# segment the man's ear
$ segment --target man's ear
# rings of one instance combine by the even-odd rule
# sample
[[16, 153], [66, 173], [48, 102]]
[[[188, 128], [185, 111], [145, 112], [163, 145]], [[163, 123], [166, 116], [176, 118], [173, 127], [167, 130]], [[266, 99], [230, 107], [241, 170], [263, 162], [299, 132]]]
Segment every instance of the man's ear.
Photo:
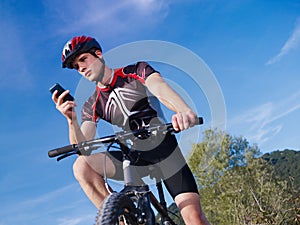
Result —
[[101, 51], [100, 50], [96, 50], [95, 53], [99, 58], [103, 58], [103, 55]]
[[103, 64], [105, 64], [105, 63], [102, 52], [100, 50], [96, 50], [94, 53]]

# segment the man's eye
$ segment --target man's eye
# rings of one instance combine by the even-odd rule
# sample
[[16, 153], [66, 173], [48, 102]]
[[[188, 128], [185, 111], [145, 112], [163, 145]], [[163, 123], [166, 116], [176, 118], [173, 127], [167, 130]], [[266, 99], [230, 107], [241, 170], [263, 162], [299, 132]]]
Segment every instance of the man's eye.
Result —
[[79, 68], [78, 64], [74, 64], [76, 65], [73, 65], [74, 69], [78, 70]]
[[81, 59], [78, 61], [83, 62], [84, 62], [87, 57], [81, 57], [83, 58], [79, 58]]

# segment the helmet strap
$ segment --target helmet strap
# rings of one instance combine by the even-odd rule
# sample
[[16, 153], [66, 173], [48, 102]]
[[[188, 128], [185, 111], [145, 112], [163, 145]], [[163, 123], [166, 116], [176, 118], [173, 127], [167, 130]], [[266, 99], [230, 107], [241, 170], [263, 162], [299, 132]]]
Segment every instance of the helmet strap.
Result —
[[104, 76], [105, 72], [105, 63], [104, 59], [99, 57], [99, 56], [96, 55], [95, 57], [101, 62], [102, 62], [104, 67], [102, 73], [101, 77], [99, 77], [98, 81], [96, 81], [102, 83], [103, 81]]

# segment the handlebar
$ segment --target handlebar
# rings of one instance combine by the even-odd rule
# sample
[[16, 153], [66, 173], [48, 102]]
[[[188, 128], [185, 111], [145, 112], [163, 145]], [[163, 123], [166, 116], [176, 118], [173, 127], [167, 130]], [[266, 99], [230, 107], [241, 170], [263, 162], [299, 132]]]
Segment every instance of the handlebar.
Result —
[[[133, 131], [124, 131], [118, 132], [114, 135], [107, 136], [88, 141], [81, 142], [77, 144], [68, 145], [63, 147], [58, 148], [48, 151], [48, 156], [51, 158], [59, 156], [62, 158], [75, 154], [88, 155], [93, 151], [106, 144], [112, 144], [116, 142], [129, 139], [134, 136], [137, 137], [141, 137], [148, 136], [157, 132], [162, 132], [169, 133], [176, 132], [171, 123], [167, 123], [167, 124], [152, 126]], [[195, 125], [199, 125], [203, 124], [203, 117], [198, 117], [196, 121]]]

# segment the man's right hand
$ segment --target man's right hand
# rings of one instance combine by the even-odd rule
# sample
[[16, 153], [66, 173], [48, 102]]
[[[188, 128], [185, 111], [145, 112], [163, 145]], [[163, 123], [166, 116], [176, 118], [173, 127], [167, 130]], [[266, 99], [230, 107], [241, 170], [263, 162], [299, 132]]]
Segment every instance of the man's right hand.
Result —
[[76, 104], [74, 101], [63, 101], [64, 97], [71, 92], [68, 90], [64, 91], [59, 97], [55, 96], [57, 95], [57, 89], [52, 95], [52, 99], [56, 105], [57, 110], [61, 112], [67, 119], [72, 121], [72, 120], [76, 119], [76, 113], [74, 109], [77, 105]]

